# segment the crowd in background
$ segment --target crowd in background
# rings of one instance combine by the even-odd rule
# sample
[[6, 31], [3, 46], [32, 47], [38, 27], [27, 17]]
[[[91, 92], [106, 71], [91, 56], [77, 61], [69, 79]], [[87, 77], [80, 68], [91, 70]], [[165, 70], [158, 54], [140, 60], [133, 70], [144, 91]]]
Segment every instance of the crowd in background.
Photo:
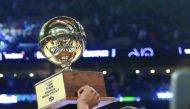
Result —
[[[118, 68], [114, 68], [107, 72], [107, 74], [105, 76], [105, 82], [108, 95], [111, 96], [117, 97], [118, 95], [129, 96], [141, 96], [141, 97], [147, 94], [151, 97], [151, 94], [154, 94], [160, 91], [162, 92], [171, 90], [170, 89], [169, 82], [170, 74], [165, 74], [161, 72], [158, 71], [154, 74], [149, 74], [151, 73], [147, 70], [148, 71], [142, 71], [138, 74], [134, 73], [136, 72], [131, 70], [131, 71]], [[43, 79], [43, 78], [38, 75], [33, 76], [35, 77], [30, 77], [26, 75], [29, 75], [23, 72], [23, 74], [21, 74], [26, 76], [19, 77], [20, 76], [16, 77], [10, 76], [10, 75], [0, 79], [0, 87], [3, 87], [0, 89], [0, 93], [7, 93], [7, 91], [11, 92], [12, 93], [35, 93], [34, 87], [37, 82]]]
[[[28, 1], [20, 0], [2, 0], [0, 4], [0, 25], [9, 25], [8, 29], [15, 28], [20, 28], [26, 30], [28, 25], [29, 27], [33, 24], [33, 28], [30, 30], [33, 34], [28, 35], [24, 37], [13, 36], [17, 38], [22, 38], [18, 41], [37, 43], [38, 35], [40, 29], [42, 25], [48, 20], [56, 16], [69, 16], [74, 18], [78, 20], [84, 27], [87, 34], [87, 48], [110, 48], [108, 47], [127, 48], [134, 47], [151, 46], [159, 48], [164, 48], [166, 49], [178, 46], [188, 46], [190, 43], [189, 39], [190, 37], [190, 31], [189, 33], [190, 26], [189, 15], [190, 11], [187, 4], [182, 2], [178, 5], [179, 3], [175, 1], [168, 6], [164, 0], [154, 2], [150, 0], [143, 2], [136, 0], [131, 1], [131, 0], [126, 1], [124, 0], [119, 1], [113, 0], [93, 0], [90, 2], [87, 0], [82, 0], [79, 2], [76, 0], [63, 0], [52, 1], [40, 0], [26, 0]], [[0, 32], [2, 32], [2, 28], [0, 28]], [[14, 24], [14, 27], [10, 26]]]
[[118, 94], [124, 95], [124, 96], [128, 95], [139, 96], [143, 96], [147, 94], [152, 95], [160, 91], [169, 91], [170, 89], [170, 85], [169, 83], [170, 77], [169, 73], [168, 75], [163, 74], [163, 72], [159, 71], [156, 72], [156, 74], [149, 74], [151, 73], [147, 70], [148, 71], [141, 71], [141, 73], [137, 74], [136, 75], [135, 71], [130, 70], [114, 69], [107, 74], [105, 80], [107, 85], [106, 85], [108, 90], [112, 90], [112, 92], [107, 92], [111, 95], [118, 96]]

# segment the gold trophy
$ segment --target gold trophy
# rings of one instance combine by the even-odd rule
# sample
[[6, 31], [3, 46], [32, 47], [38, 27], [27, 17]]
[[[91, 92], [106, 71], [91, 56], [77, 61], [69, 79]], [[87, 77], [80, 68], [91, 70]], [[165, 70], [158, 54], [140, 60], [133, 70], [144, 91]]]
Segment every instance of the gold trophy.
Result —
[[77, 95], [76, 94], [78, 89], [84, 85], [88, 85], [94, 88], [100, 95], [100, 101], [99, 105], [94, 108], [97, 108], [109, 104], [115, 101], [115, 98], [111, 97], [107, 97], [106, 92], [103, 75], [101, 72], [83, 71], [72, 70], [71, 68], [71, 64], [77, 60], [78, 59], [79, 59], [85, 49], [86, 37], [84, 30], [81, 24], [74, 19], [69, 17], [63, 16], [59, 16], [61, 17], [56, 17], [50, 20], [44, 24], [40, 32], [39, 42], [42, 52], [47, 59], [55, 64], [60, 65], [63, 69], [63, 70], [37, 83], [36, 82], [35, 88], [37, 97], [38, 109], [56, 109], [61, 108], [69, 104], [76, 104]]

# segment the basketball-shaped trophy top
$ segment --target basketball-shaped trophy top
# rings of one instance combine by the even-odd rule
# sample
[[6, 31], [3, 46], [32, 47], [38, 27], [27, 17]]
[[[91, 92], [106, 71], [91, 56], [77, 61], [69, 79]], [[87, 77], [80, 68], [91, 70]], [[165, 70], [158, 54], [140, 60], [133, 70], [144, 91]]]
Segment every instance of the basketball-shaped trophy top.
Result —
[[52, 62], [63, 67], [68, 67], [74, 62], [78, 59], [79, 59], [83, 52], [85, 48], [85, 46], [86, 40], [85, 42], [86, 36], [84, 30], [81, 24], [74, 19], [69, 17], [63, 16], [59, 16], [61, 17], [56, 17], [50, 20], [44, 24], [40, 32], [39, 40], [39, 44], [42, 52], [47, 59]]

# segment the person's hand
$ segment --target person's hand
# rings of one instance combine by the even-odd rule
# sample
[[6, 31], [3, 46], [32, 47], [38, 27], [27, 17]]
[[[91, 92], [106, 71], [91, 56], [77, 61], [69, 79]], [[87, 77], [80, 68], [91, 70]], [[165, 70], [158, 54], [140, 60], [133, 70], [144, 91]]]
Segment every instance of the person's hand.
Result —
[[86, 85], [82, 87], [78, 90], [77, 95], [78, 93], [77, 105], [78, 109], [90, 109], [95, 106], [98, 105], [99, 101], [100, 103], [100, 96], [96, 91], [95, 89], [87, 85]]

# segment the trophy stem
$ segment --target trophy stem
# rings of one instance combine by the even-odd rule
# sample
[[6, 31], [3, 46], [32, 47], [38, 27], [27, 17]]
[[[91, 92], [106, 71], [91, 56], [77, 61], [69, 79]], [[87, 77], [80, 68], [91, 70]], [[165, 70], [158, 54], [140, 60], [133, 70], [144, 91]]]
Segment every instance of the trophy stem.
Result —
[[61, 64], [61, 67], [63, 68], [63, 72], [65, 70], [72, 70], [71, 67], [71, 63], [68, 62], [67, 64], [63, 63], [65, 64]]

